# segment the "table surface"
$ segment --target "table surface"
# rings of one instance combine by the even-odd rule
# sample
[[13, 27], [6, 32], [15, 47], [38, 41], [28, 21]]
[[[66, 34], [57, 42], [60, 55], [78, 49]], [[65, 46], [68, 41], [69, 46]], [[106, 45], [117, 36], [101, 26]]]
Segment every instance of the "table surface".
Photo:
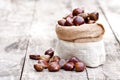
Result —
[[[0, 52], [0, 80], [120, 80], [120, 33], [119, 29], [120, 13], [113, 10], [118, 10], [113, 8], [112, 10], [109, 4], [111, 3], [106, 0], [0, 0]], [[106, 60], [105, 64], [96, 68], [88, 68], [83, 72], [78, 73], [61, 70], [58, 72], [52, 73], [45, 70], [42, 72], [36, 72], [33, 67], [33, 64], [37, 62], [29, 59], [29, 55], [32, 54], [38, 54], [43, 55], [45, 50], [52, 47], [54, 50], [57, 39], [55, 32], [55, 27], [57, 23], [57, 20], [62, 18], [64, 16], [72, 11], [72, 10], [77, 7], [81, 7], [85, 9], [87, 10], [85, 11], [97, 11], [100, 13], [100, 17], [98, 21], [104, 25], [106, 31], [104, 36], [103, 39], [105, 44], [106, 56]]]

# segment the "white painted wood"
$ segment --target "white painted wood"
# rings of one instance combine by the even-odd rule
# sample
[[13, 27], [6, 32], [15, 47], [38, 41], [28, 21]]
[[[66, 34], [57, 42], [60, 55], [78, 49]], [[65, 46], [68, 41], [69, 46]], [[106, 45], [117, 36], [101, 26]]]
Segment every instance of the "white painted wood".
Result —
[[28, 1], [22, 2], [18, 1], [17, 3], [15, 0], [0, 0], [0, 80], [20, 80], [20, 78], [22, 70], [24, 59], [26, 52], [28, 41], [28, 33], [29, 25], [30, 27], [32, 21], [33, 7], [34, 3]]
[[[69, 14], [70, 9], [66, 7], [68, 6], [67, 5], [69, 1], [70, 0], [65, 1], [63, 0], [59, 1], [54, 0], [50, 1], [49, 0], [43, 1], [45, 0], [39, 0], [38, 2], [37, 0], [35, 11], [34, 20], [29, 32], [31, 36], [30, 42], [27, 54], [26, 63], [25, 61], [25, 66], [22, 78], [22, 80], [40, 80], [38, 79], [45, 80], [87, 80], [87, 78], [86, 71], [79, 73], [67, 71], [61, 70], [59, 72], [51, 73], [53, 72], [48, 72], [48, 70], [44, 70], [43, 72], [36, 72], [33, 67], [34, 63], [36, 63], [38, 62], [30, 59], [29, 60], [29, 55], [32, 54], [38, 54], [43, 55], [45, 51], [46, 50], [50, 48], [55, 48], [57, 39], [55, 31], [55, 27], [57, 23], [57, 20], [60, 19], [67, 14]], [[56, 52], [55, 54], [57, 54]]]
[[[120, 42], [120, 33], [119, 28], [120, 14], [120, 2], [119, 4], [118, 0], [112, 0], [108, 2], [106, 1], [108, 0], [100, 0], [102, 1], [98, 1], [100, 7], [103, 11], [112, 29], [119, 42]], [[116, 3], [116, 4], [115, 5], [115, 3]]]
[[[95, 10], [99, 12], [100, 13], [100, 17], [98, 22], [102, 23], [104, 25], [106, 32], [104, 36], [105, 49], [106, 49], [107, 56], [105, 64], [97, 68], [87, 68], [87, 71], [89, 80], [119, 80], [120, 78], [120, 76], [119, 65], [118, 65], [120, 61], [119, 60], [120, 52], [120, 48], [119, 44], [116, 40], [115, 37], [112, 32], [110, 27], [107, 22], [103, 14], [100, 10], [99, 6], [96, 2], [95, 0], [93, 1], [88, 0], [85, 2], [86, 1], [81, 1], [80, 3], [80, 0], [79, 1], [79, 2], [78, 4], [78, 0], [76, 2], [76, 3], [73, 3], [73, 6], [80, 6], [81, 4], [87, 8], [87, 9], [91, 10]], [[114, 32], [116, 28], [117, 30], [117, 27], [114, 27], [113, 30]], [[118, 25], [118, 23], [114, 23], [112, 24]], [[120, 38], [117, 36], [116, 34], [117, 38]], [[104, 8], [107, 6], [102, 7]], [[108, 12], [106, 15], [109, 14]], [[109, 17], [108, 21], [110, 19]], [[75, 2], [75, 0], [73, 1], [74, 2]], [[113, 21], [112, 18], [111, 20]]]
[[0, 80], [19, 80], [21, 75], [21, 72], [22, 68], [25, 55], [26, 51], [26, 47], [28, 42], [28, 40], [27, 40], [23, 38], [23, 39], [19, 37], [8, 37], [6, 38], [0, 37], [0, 52], [1, 50], [0, 55]]

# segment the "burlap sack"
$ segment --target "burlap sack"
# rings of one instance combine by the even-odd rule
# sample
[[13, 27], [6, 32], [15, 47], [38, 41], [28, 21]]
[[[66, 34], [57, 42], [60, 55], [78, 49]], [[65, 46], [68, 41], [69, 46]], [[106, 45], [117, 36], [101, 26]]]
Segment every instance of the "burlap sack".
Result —
[[87, 66], [92, 67], [96, 67], [104, 63], [105, 59], [105, 54], [106, 56], [105, 52], [104, 45], [102, 38], [104, 34], [105, 31], [103, 26], [100, 24], [97, 23], [93, 24], [85, 24], [78, 26], [71, 26], [67, 27], [66, 25], [66, 27], [58, 25], [57, 24], [56, 31], [58, 38], [58, 42], [56, 46], [56, 51], [59, 55], [61, 57], [67, 59], [73, 56], [75, 56], [79, 58], [79, 59], [85, 63], [86, 63]]

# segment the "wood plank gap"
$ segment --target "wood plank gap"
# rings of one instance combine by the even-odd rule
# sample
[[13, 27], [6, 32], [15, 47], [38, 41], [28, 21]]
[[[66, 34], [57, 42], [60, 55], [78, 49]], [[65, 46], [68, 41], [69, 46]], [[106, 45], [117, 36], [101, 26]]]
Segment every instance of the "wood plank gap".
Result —
[[21, 71], [20, 80], [22, 80], [22, 75], [24, 70], [25, 60], [26, 62], [26, 57], [28, 49], [29, 44], [29, 40], [28, 40], [26, 48], [25, 56], [23, 62], [22, 70]]
[[89, 77], [87, 69], [85, 69], [87, 78], [87, 80], [89, 80]]
[[[29, 37], [26, 49], [25, 55], [22, 68], [20, 78], [20, 80], [22, 80], [22, 77], [23, 73], [26, 60], [27, 52], [28, 54], [28, 48], [30, 43], [30, 39]], [[35, 10], [36, 6], [37, 0], [35, 0], [34, 5], [33, 11], [32, 18], [30, 25], [31, 27], [33, 23], [35, 17], [36, 9]], [[29, 36], [30, 36], [30, 35], [29, 34]]]
[[107, 22], [114, 36], [116, 40], [119, 44], [120, 46], [120, 42], [112, 28], [111, 24], [110, 24], [108, 19], [104, 11], [99, 2], [99, 1], [96, 0], [96, 4], [98, 4], [98, 8], [100, 9], [102, 13], [105, 18], [105, 19]]

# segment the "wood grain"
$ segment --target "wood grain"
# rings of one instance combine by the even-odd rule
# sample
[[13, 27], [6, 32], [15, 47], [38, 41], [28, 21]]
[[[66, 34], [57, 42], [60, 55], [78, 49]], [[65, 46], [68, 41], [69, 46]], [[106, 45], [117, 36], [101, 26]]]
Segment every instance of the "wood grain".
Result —
[[[108, 1], [104, 0], [106, 1], [100, 0], [102, 1], [98, 1], [99, 6], [101, 10], [105, 16], [106, 19], [109, 24], [110, 28], [111, 28], [113, 33], [120, 44], [120, 34], [119, 27], [120, 15], [119, 10], [120, 12], [119, 7], [120, 4], [116, 1], [112, 0], [110, 2], [109, 1], [107, 5], [106, 2]], [[117, 7], [118, 5], [118, 9]], [[116, 4], [115, 5], [115, 3], [116, 3]]]
[[23, 64], [26, 51], [26, 49], [28, 41], [27, 39], [18, 37], [9, 37], [9, 40], [7, 36], [7, 38], [0, 37], [0, 51], [1, 49], [0, 56], [0, 80], [19, 80], [20, 78]]
[[[110, 30], [115, 28], [111, 28], [111, 27], [108, 22], [108, 21], [107, 22], [103, 13], [102, 13], [98, 3], [94, 0], [94, 1], [87, 0], [86, 2], [84, 1], [77, 0], [77, 1], [74, 0], [73, 2], [73, 6], [76, 6], [74, 7], [79, 6], [86, 5], [85, 8], [90, 9], [87, 11], [91, 10], [95, 10], [99, 12], [100, 13], [100, 17], [98, 22], [103, 24], [105, 28], [106, 32], [103, 39], [104, 39], [105, 47], [107, 55], [106, 54], [106, 58], [107, 56], [105, 64], [97, 68], [87, 68], [88, 78], [90, 80], [119, 80], [120, 78], [119, 65], [118, 65], [120, 61], [119, 62], [120, 50], [120, 46], [117, 40], [119, 38], [118, 35], [112, 33], [117, 33], [115, 32], [111, 32], [116, 30]], [[114, 22], [111, 24], [115, 24]], [[107, 19], [109, 20], [111, 18]]]
[[[69, 0], [66, 1], [62, 0], [61, 1], [51, 0], [54, 2], [48, 1], [50, 0], [45, 1], [43, 0], [39, 0], [41, 1], [37, 1], [36, 6], [35, 12], [35, 16], [32, 27], [31, 26], [30, 33], [31, 37], [29, 46], [26, 59], [24, 70], [22, 78], [22, 80], [40, 80], [38, 79], [47, 80], [87, 80], [86, 71], [79, 73], [67, 71], [61, 70], [60, 71], [55, 73], [50, 72], [49, 73], [47, 69], [42, 72], [36, 72], [33, 67], [34, 63], [37, 63], [37, 61], [30, 60], [29, 57], [30, 54], [37, 54], [44, 55], [45, 50], [46, 50], [50, 48], [56, 49], [55, 48], [57, 40], [56, 34], [55, 31], [55, 27], [57, 23], [57, 20], [62, 18], [65, 14], [69, 14], [69, 13], [71, 9]], [[57, 53], [54, 54], [57, 55]], [[58, 3], [60, 4], [57, 4]], [[45, 4], [47, 5], [44, 5]]]

